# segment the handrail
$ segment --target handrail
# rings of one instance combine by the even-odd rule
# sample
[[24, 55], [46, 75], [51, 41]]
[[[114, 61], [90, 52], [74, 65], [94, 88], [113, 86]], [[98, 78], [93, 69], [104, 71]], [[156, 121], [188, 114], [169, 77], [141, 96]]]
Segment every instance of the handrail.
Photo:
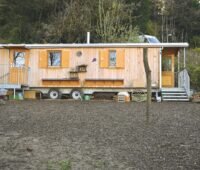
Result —
[[190, 97], [190, 77], [186, 68], [184, 69], [183, 70], [179, 72], [178, 77], [178, 87], [184, 88], [185, 89], [188, 96]]

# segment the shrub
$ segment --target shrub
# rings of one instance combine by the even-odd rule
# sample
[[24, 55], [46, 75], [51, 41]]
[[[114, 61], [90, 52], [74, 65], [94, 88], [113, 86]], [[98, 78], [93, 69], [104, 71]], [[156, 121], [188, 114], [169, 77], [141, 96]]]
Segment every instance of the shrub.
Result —
[[198, 66], [193, 65], [189, 65], [188, 67], [188, 71], [190, 76], [191, 88], [196, 89], [194, 90], [200, 91], [200, 65]]

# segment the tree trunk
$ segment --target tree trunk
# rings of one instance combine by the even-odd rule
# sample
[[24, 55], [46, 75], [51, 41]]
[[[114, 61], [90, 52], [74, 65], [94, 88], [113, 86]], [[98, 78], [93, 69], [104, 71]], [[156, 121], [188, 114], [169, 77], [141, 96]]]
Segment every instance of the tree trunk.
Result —
[[151, 103], [151, 72], [148, 61], [148, 50], [147, 48], [143, 48], [143, 61], [146, 75], [147, 89], [147, 102], [146, 109], [147, 121], [149, 118], [150, 109]]

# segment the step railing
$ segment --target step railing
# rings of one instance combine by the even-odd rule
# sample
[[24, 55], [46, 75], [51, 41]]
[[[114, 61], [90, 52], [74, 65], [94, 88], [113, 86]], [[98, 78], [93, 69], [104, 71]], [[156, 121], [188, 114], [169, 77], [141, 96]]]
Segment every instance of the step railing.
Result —
[[3, 66], [1, 63], [0, 68], [0, 84], [11, 84], [24, 85], [28, 85], [29, 79], [29, 68], [25, 66], [17, 66], [16, 68], [16, 66], [12, 64], [8, 65], [4, 64]]
[[190, 79], [187, 69], [183, 69], [183, 70], [179, 72], [178, 77], [178, 87], [180, 88], [184, 88], [189, 98], [190, 96]]

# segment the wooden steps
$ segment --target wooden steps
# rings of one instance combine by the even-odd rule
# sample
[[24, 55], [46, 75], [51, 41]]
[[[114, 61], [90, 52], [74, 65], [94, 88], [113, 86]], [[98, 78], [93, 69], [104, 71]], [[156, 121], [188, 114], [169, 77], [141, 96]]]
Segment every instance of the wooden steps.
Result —
[[186, 89], [180, 88], [163, 88], [161, 92], [162, 92], [162, 101], [177, 101], [184, 102], [189, 101], [189, 98], [185, 90]]

